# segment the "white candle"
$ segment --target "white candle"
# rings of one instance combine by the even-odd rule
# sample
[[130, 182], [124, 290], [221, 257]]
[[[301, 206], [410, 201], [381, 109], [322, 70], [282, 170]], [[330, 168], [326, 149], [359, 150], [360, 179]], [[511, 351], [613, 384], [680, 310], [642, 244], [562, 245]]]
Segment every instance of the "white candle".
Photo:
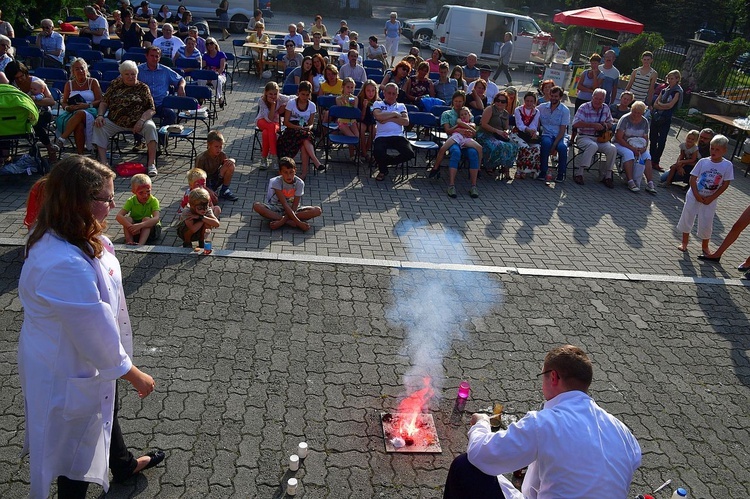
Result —
[[299, 468], [299, 459], [298, 455], [294, 454], [290, 456], [289, 461], [289, 469], [292, 471], [297, 471]]
[[296, 478], [289, 478], [287, 482], [287, 489], [286, 491], [288, 495], [292, 496], [296, 495], [298, 482]]
[[297, 454], [301, 460], [307, 457], [308, 451], [308, 444], [305, 442], [300, 442], [298, 445]]

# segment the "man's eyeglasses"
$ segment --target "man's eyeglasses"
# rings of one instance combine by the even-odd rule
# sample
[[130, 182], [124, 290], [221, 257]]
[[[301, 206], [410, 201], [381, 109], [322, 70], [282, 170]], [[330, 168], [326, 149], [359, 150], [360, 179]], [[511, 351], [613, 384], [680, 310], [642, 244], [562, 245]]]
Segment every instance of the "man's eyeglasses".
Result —
[[114, 201], [114, 195], [113, 195], [108, 198], [99, 198], [95, 196], [92, 196], [92, 199], [96, 201], [102, 202], [108, 204], [112, 204]]
[[548, 369], [550, 370], [546, 370], [538, 374], [537, 377], [541, 377], [553, 371], [552, 369]]

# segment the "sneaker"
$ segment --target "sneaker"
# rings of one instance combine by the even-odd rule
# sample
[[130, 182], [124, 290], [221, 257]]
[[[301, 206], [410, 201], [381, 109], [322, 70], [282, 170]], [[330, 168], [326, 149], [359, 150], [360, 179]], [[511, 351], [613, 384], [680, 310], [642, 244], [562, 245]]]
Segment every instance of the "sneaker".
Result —
[[563, 176], [558, 175], [555, 180], [556, 183], [563, 183], [565, 181], [565, 177]]
[[60, 137], [57, 137], [55, 140], [55, 144], [59, 149], [61, 152], [64, 148], [65, 144], [65, 140]]
[[536, 178], [535, 180], [540, 181], [546, 181], [546, 174], [544, 174], [544, 175], [540, 173]]
[[654, 185], [653, 182], [648, 182], [647, 186], [645, 188], [646, 192], [653, 194], [656, 194], [656, 190]]
[[448, 190], [447, 191], [447, 195], [452, 198], [456, 198], [457, 196], [455, 186], [449, 186]]
[[157, 168], [155, 164], [150, 164], [147, 169], [147, 172], [148, 176], [153, 177], [157, 176], [158, 172]]
[[469, 191], [469, 194], [471, 198], [478, 198], [479, 196], [478, 190], [476, 186], [472, 186]]
[[669, 187], [670, 184], [665, 181], [661, 182], [659, 182], [658, 186], [664, 188]]
[[276, 155], [269, 155], [268, 159], [269, 163], [268, 164], [270, 168], [278, 169], [279, 164], [278, 161], [278, 156]]
[[225, 199], [231, 201], [237, 201], [238, 197], [232, 193], [232, 191], [227, 187], [225, 186], [220, 189], [219, 196], [220, 198]]
[[640, 190], [641, 189], [637, 186], [635, 184], [633, 181], [629, 181], [628, 184], [628, 189], [632, 192], [639, 192]]
[[267, 170], [268, 168], [268, 160], [266, 157], [262, 157], [261, 160], [259, 169], [262, 170]]

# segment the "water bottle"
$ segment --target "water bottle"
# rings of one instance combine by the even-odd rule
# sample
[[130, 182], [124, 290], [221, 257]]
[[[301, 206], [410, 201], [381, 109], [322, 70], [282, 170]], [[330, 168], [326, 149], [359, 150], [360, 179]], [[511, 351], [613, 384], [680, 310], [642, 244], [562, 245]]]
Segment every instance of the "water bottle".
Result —
[[683, 499], [687, 497], [688, 493], [684, 488], [677, 488], [674, 492], [671, 497], [671, 499]]
[[206, 255], [211, 254], [212, 250], [212, 233], [211, 229], [206, 229], [204, 235], [204, 254]]

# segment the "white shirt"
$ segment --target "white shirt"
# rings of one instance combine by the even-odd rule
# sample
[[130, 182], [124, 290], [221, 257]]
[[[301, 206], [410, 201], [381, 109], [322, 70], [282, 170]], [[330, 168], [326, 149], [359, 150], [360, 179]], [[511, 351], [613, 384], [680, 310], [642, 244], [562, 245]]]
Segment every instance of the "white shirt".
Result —
[[102, 39], [109, 39], [109, 28], [108, 23], [106, 17], [99, 16], [93, 20], [89, 20], [88, 27], [93, 31], [104, 29], [103, 35], [99, 36], [95, 35], [92, 36], [92, 40], [93, 44], [98, 45]]
[[524, 106], [519, 106], [514, 111], [516, 126], [520, 132], [524, 132], [528, 128], [539, 132], [539, 120], [540, 114], [538, 109], [534, 108], [533, 113], [534, 113], [530, 123], [527, 127], [522, 120], [522, 115], [527, 117], [528, 111]]
[[[132, 332], [121, 282], [121, 270], [109, 240], [101, 237], [105, 248], [101, 257], [90, 259], [78, 248], [47, 232], [32, 248], [23, 266], [18, 288], [20, 301], [24, 308], [24, 319], [18, 345], [18, 369], [25, 400], [26, 429], [24, 451], [30, 454], [31, 499], [47, 498], [51, 482], [60, 474], [76, 480], [90, 480], [108, 490], [108, 458], [114, 407], [115, 381], [132, 368]], [[71, 447], [71, 442], [80, 443], [77, 448]]]
[[[381, 123], [376, 121], [376, 138], [396, 136], [403, 135], [404, 129], [402, 125], [392, 122]], [[391, 112], [406, 113], [407, 110], [404, 104], [398, 102], [389, 105], [383, 100], [373, 103], [372, 107], [373, 113], [378, 109], [383, 112]]]
[[316, 105], [312, 101], [308, 101], [307, 107], [305, 111], [301, 111], [297, 106], [297, 97], [289, 99], [285, 109], [290, 112], [290, 121], [299, 122], [303, 126], [308, 126], [312, 123], [311, 117], [316, 111]]
[[152, 45], [159, 47], [164, 55], [173, 59], [179, 48], [184, 47], [184, 42], [179, 38], [173, 35], [171, 38], [167, 39], [162, 36], [155, 39]]
[[469, 461], [483, 472], [490, 475], [501, 475], [529, 466], [522, 488], [523, 496], [529, 499], [563, 498], [570, 499], [599, 498], [626, 499], [633, 475], [641, 462], [641, 449], [636, 439], [624, 424], [598, 406], [585, 392], [570, 391], [561, 394], [546, 402], [542, 411], [531, 411], [505, 431], [492, 433], [488, 422], [480, 421], [469, 430], [469, 441], [467, 451]]
[[[487, 98], [488, 102], [492, 102], [496, 94], [500, 91], [498, 86], [493, 81], [487, 80], [487, 88], [485, 94]], [[469, 85], [467, 89], [467, 95], [472, 92], [476, 81], [472, 81]]]
[[359, 82], [364, 83], [367, 79], [366, 69], [361, 65], [361, 61], [358, 61], [358, 64], [353, 67], [348, 63], [342, 66], [339, 71], [339, 77], [342, 79], [349, 77], [353, 78], [355, 82]]

